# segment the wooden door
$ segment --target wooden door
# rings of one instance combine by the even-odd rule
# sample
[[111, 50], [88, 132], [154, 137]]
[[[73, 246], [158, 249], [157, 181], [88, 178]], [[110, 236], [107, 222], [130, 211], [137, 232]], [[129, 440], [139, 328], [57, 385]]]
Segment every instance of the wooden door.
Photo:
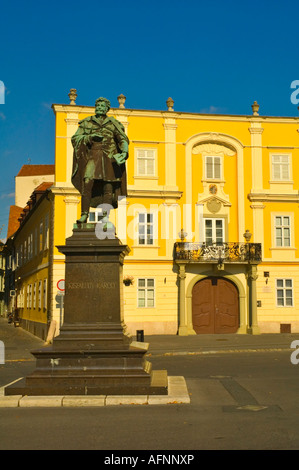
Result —
[[239, 326], [239, 297], [237, 288], [233, 283], [223, 278], [211, 277], [213, 278], [207, 278], [195, 284], [192, 291], [192, 311], [193, 327], [197, 334], [230, 333], [235, 333]]

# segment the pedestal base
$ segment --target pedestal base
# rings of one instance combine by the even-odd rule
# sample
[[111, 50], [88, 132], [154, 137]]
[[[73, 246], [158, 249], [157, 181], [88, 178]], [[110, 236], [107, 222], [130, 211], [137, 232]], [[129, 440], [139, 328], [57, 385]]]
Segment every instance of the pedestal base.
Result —
[[36, 370], [22, 381], [5, 388], [5, 395], [97, 395], [167, 395], [167, 371], [151, 371], [151, 365], [148, 361], [143, 360], [144, 350], [133, 349], [108, 351], [83, 351], [79, 352], [73, 351], [56, 351], [46, 348], [42, 350], [32, 352], [37, 359]]
[[128, 337], [110, 325], [110, 330], [101, 325], [94, 329], [76, 325], [63, 327], [61, 335], [54, 339], [53, 346], [31, 351], [36, 360], [36, 370], [22, 381], [5, 388], [5, 395], [34, 395], [38, 396], [47, 395], [167, 395], [167, 371], [151, 371], [152, 364], [144, 358], [148, 348], [148, 343], [131, 342]]
[[122, 270], [123, 258], [130, 250], [116, 238], [103, 240], [97, 238], [94, 227], [85, 227], [81, 229], [74, 229], [73, 236], [66, 240], [66, 245], [57, 248], [66, 256], [64, 323], [60, 331], [60, 335], [54, 338], [53, 345], [31, 352], [36, 359], [36, 369], [31, 375], [27, 376], [23, 384], [18, 383], [5, 389], [5, 395], [19, 394], [24, 395], [138, 395], [167, 394], [167, 374], [152, 374], [151, 365], [145, 358], [147, 350], [142, 343], [131, 343], [129, 337], [124, 334], [122, 322]]

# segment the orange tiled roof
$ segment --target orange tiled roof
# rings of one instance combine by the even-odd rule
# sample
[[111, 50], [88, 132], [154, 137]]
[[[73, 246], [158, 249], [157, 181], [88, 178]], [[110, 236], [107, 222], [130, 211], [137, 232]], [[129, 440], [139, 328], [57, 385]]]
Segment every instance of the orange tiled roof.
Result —
[[18, 206], [12, 205], [10, 208], [8, 226], [7, 234], [7, 238], [11, 237], [17, 230], [19, 227], [19, 222], [18, 220], [20, 216], [23, 211], [23, 208]]
[[35, 188], [33, 193], [36, 192], [43, 192], [47, 190], [47, 189], [53, 185], [53, 182], [42, 182], [40, 185]]
[[50, 165], [43, 164], [39, 165], [23, 165], [19, 172], [16, 176], [27, 176], [46, 175], [54, 175], [55, 171], [55, 165]]
[[34, 190], [30, 197], [30, 199], [27, 204], [24, 208], [17, 206], [10, 206], [9, 220], [8, 225], [7, 238], [13, 235], [18, 229], [20, 225], [24, 220], [26, 216], [32, 209], [37, 201], [36, 197], [37, 193], [44, 193], [47, 189], [53, 185], [53, 182], [44, 182], [34, 189]]

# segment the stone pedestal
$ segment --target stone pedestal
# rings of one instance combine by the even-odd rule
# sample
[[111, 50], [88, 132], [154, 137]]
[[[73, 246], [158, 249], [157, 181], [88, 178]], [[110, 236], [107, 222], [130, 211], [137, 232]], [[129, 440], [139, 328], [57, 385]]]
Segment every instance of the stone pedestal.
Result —
[[33, 351], [33, 355], [36, 359], [36, 370], [22, 381], [4, 389], [6, 395], [18, 394], [27, 395], [138, 395], [167, 394], [167, 371], [151, 371], [151, 364], [144, 358], [147, 351], [146, 343], [133, 342], [124, 332], [122, 310], [122, 268], [124, 256], [129, 252], [128, 246], [122, 245], [118, 238], [101, 240], [96, 237], [94, 228], [86, 224], [84, 228], [74, 229], [71, 237], [66, 240], [66, 245], [57, 247], [65, 256], [66, 269], [65, 274], [65, 299], [64, 322], [59, 336], [55, 337], [52, 346]]

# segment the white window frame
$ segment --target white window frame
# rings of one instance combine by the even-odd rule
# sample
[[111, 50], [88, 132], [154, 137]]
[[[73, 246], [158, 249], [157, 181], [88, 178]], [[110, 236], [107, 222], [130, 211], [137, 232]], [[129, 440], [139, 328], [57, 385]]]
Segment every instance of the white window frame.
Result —
[[38, 243], [39, 248], [39, 252], [41, 252], [43, 249], [43, 222], [41, 219], [39, 226], [39, 245]]
[[[155, 148], [141, 148], [135, 148], [136, 175], [137, 177], [146, 178], [151, 178], [156, 177], [157, 157], [157, 149]], [[143, 173], [140, 168], [141, 164], [141, 160], [142, 162], [143, 160], [145, 169]], [[151, 161], [153, 167], [152, 171], [149, 171], [149, 161]], [[141, 154], [144, 153], [144, 155]]]
[[98, 209], [94, 211], [90, 211], [89, 214], [89, 219], [88, 221], [95, 224], [101, 221], [103, 217], [103, 210], [100, 208], [98, 208]]
[[[294, 283], [292, 278], [277, 278], [275, 283], [276, 289], [276, 307], [279, 308], [293, 308], [294, 306]], [[287, 291], [291, 291], [291, 297], [287, 296]], [[287, 305], [287, 299], [291, 299], [291, 304]], [[278, 291], [282, 291], [282, 296], [278, 296]], [[282, 304], [279, 303], [279, 299], [282, 299]], [[282, 283], [282, 286], [279, 286], [278, 283]], [[287, 283], [289, 284], [291, 285], [287, 285]]]
[[33, 289], [33, 308], [36, 309], [36, 302], [37, 288], [37, 284], [38, 283], [34, 282]]
[[30, 294], [29, 296], [30, 288], [28, 283], [26, 291], [26, 308], [29, 309], [29, 300]]
[[28, 262], [31, 258], [31, 239], [29, 234], [27, 241], [27, 256]]
[[[214, 180], [220, 181], [218, 180], [223, 180], [223, 156], [219, 155], [205, 155], [204, 158], [204, 170], [205, 180], [211, 181]], [[210, 175], [208, 175], [208, 164], [209, 158], [211, 161], [211, 168], [212, 170]], [[216, 159], [219, 159], [219, 175], [217, 174], [216, 173]]]
[[43, 249], [46, 250], [49, 248], [49, 214], [46, 214], [44, 221], [44, 234], [43, 245]]
[[42, 280], [39, 280], [38, 285], [38, 308], [41, 309], [42, 301]]
[[[271, 181], [274, 182], [291, 182], [292, 175], [291, 174], [292, 172], [291, 161], [292, 163], [291, 154], [277, 153], [272, 153], [270, 154], [271, 172]], [[287, 169], [287, 176], [284, 176], [284, 167], [288, 168]], [[282, 160], [287, 158], [287, 162], [283, 162]], [[278, 161], [274, 161], [276, 158]], [[275, 171], [275, 167], [276, 165], [276, 169]], [[276, 175], [279, 174], [279, 176]]]
[[[217, 231], [217, 221], [221, 221], [222, 223], [222, 228], [221, 226], [222, 233], [222, 237], [221, 242], [219, 241], [218, 243], [225, 243], [225, 223], [226, 219], [224, 218], [219, 217], [216, 218], [204, 217], [203, 220], [204, 229], [203, 227], [204, 242], [207, 243], [216, 243], [217, 239], [216, 235]], [[206, 223], [207, 221], [211, 221], [212, 225], [211, 227], [212, 231], [212, 242], [207, 242], [207, 232], [206, 234], [207, 228]]]
[[[156, 285], [155, 278], [151, 277], [139, 277], [141, 278], [137, 278], [137, 308], [155, 308], [156, 298]], [[149, 298], [148, 294], [150, 293], [148, 292], [153, 292], [153, 299]], [[141, 292], [144, 292], [144, 298], [141, 298], [140, 295]], [[144, 300], [144, 305], [140, 305], [140, 300]], [[149, 281], [152, 281], [153, 286], [149, 286]], [[141, 286], [141, 281], [144, 281], [144, 286]], [[147, 305], [152, 302], [150, 301], [153, 301], [153, 305]]]
[[[275, 214], [274, 217], [274, 237], [275, 247], [278, 248], [290, 248], [292, 245], [292, 218], [290, 214]], [[289, 231], [289, 238], [284, 235], [287, 228]], [[277, 236], [277, 230], [281, 230], [281, 237]], [[277, 220], [279, 218], [283, 219], [281, 224], [279, 224]], [[284, 219], [288, 219], [289, 223], [288, 224], [284, 224]], [[281, 245], [278, 244], [278, 239], [279, 239], [281, 238]], [[289, 240], [289, 244], [286, 243], [286, 240]]]
[[20, 246], [18, 246], [16, 250], [15, 266], [17, 269], [20, 265]]
[[[154, 246], [155, 238], [156, 232], [155, 234], [156, 220], [155, 214], [154, 212], [138, 211], [137, 214], [137, 245], [140, 246]], [[147, 235], [149, 234], [147, 232], [149, 227], [152, 227], [152, 237], [148, 239]], [[144, 243], [140, 243], [140, 239], [143, 234], [144, 236]], [[145, 219], [144, 222], [140, 221], [140, 216], [144, 216]], [[144, 234], [140, 233], [141, 231], [141, 227], [145, 228], [144, 229]], [[149, 216], [153, 219], [150, 221], [148, 221], [148, 216]]]
[[47, 279], [46, 277], [43, 281], [43, 309], [47, 310]]
[[24, 304], [25, 302], [24, 303], [25, 295], [25, 287], [23, 286], [21, 290], [21, 301], [20, 308], [24, 308]]
[[38, 235], [38, 227], [35, 227], [34, 236], [34, 255], [35, 257], [38, 253], [38, 240], [39, 242]]
[[22, 266], [24, 261], [23, 260], [23, 244], [21, 244], [20, 247], [20, 255], [19, 262], [19, 266]]
[[31, 310], [32, 306], [32, 284], [30, 284], [29, 287], [29, 307]]

